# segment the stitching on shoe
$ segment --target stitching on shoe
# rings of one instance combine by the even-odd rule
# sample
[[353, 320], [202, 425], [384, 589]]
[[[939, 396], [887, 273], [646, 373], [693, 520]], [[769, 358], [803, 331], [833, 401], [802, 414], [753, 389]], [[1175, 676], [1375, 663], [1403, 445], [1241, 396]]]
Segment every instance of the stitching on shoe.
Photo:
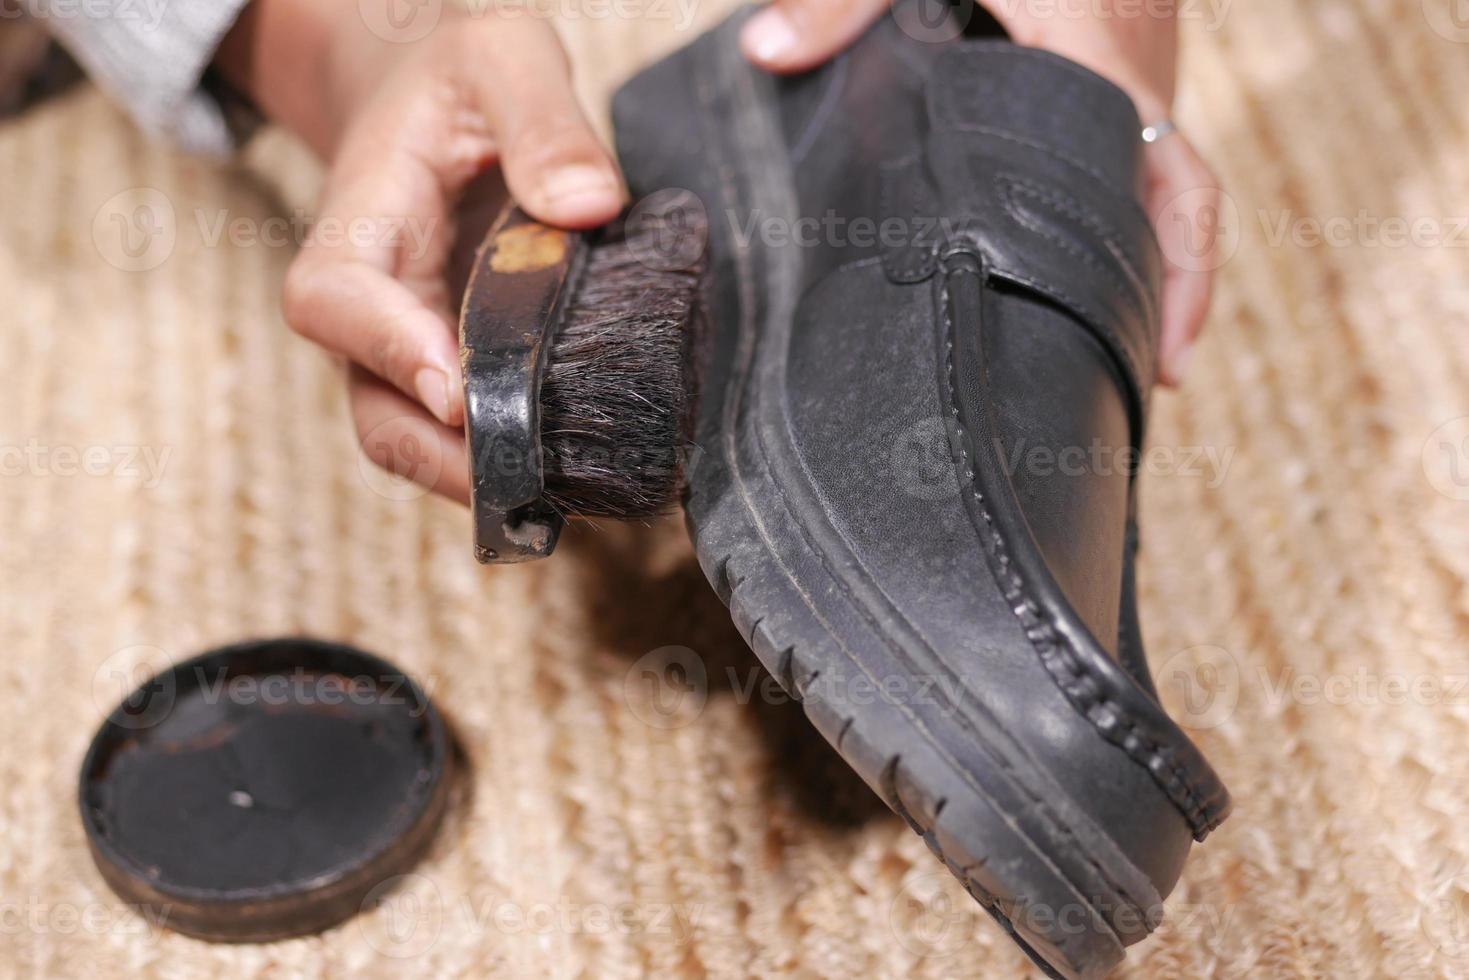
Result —
[[[1149, 322], [1153, 319], [1153, 305], [1150, 298], [1140, 286], [1141, 277], [1115, 230], [1097, 214], [1069, 196], [1031, 180], [1002, 171], [995, 176], [1002, 202], [1013, 218], [1032, 231], [1063, 248], [1106, 277], [1126, 295], [1130, 305]], [[1125, 278], [1090, 251], [1082, 248], [1029, 216], [1017, 197], [1028, 195], [1063, 216], [1070, 218], [1098, 236], [1123, 269]]]
[[1129, 195], [1121, 194], [1114, 190], [1109, 178], [1091, 165], [1080, 159], [1063, 152], [1048, 144], [1016, 134], [1008, 130], [977, 124], [957, 122], [946, 122], [945, 131], [979, 134], [1001, 140], [1034, 150], [1075, 169], [1089, 177], [1099, 185], [1097, 189], [1105, 194], [1142, 221], [1151, 229], [1152, 222], [1138, 202]]
[[[1079, 202], [1051, 188], [1006, 172], [1000, 172], [995, 177], [1000, 199], [1005, 210], [1017, 223], [1071, 255], [1098, 272], [1119, 292], [1126, 296], [1128, 303], [1143, 320], [1142, 344], [1145, 354], [1151, 355], [1155, 332], [1156, 314], [1147, 289], [1142, 286], [1142, 278], [1116, 233], [1109, 223]], [[1082, 248], [1029, 215], [1016, 199], [1017, 194], [1027, 194], [1093, 232], [1123, 268], [1126, 279], [1097, 257], [1091, 250]], [[1110, 346], [1121, 355], [1140, 392], [1147, 379], [1129, 347], [1099, 312], [1089, 314], [1092, 326], [1111, 342]], [[1064, 288], [1053, 281], [1045, 286], [1064, 299]]]
[[[1174, 757], [1173, 749], [1150, 737], [1118, 702], [1108, 698], [1064, 635], [1059, 633], [1035, 600], [1028, 594], [1025, 582], [1012, 566], [1003, 537], [995, 527], [983, 494], [979, 490], [966, 445], [968, 440], [958, 408], [954, 381], [953, 332], [955, 327], [949, 315], [949, 284], [953, 274], [943, 276], [940, 309], [944, 333], [946, 396], [958, 436], [961, 470], [982, 517], [996, 557], [992, 565], [1008, 600], [1012, 602], [1024, 628], [1045, 669], [1076, 710], [1090, 721], [1104, 738], [1123, 749], [1132, 760], [1143, 766], [1185, 816], [1199, 840], [1217, 825], [1217, 818]], [[1095, 714], [1100, 710], [1109, 712], [1130, 737], [1118, 738], [1115, 729]], [[1070, 661], [1059, 665], [1068, 675], [1058, 673], [1057, 659]]]
[[[1110, 224], [1085, 207], [1034, 182], [1002, 170], [995, 175], [1002, 207], [1013, 221], [1091, 267], [1127, 297], [1128, 302], [1144, 321], [1143, 353], [1151, 354], [1154, 314], [1150, 300], [1138, 298], [1147, 292], [1140, 287], [1141, 277], [1133, 261]], [[1059, 300], [1084, 318], [1088, 324], [1110, 342], [1107, 346], [1120, 358], [1135, 387], [1141, 391], [1145, 374], [1133, 351], [1112, 326], [1104, 312], [1050, 278], [1041, 279], [1016, 269], [1005, 273], [1006, 278]], [[1089, 229], [1100, 238], [1123, 267], [1132, 282], [1125, 280], [1088, 250], [1082, 249], [1025, 214], [1015, 201], [1015, 191], [1026, 193]], [[879, 206], [884, 216], [910, 217], [921, 214], [917, 179], [903, 179], [920, 159], [912, 154], [883, 163], [879, 172]], [[883, 249], [883, 265], [890, 278], [899, 283], [918, 283], [937, 273], [937, 252], [911, 243], [900, 249]]]
[[[963, 473], [984, 521], [996, 555], [997, 574], [1004, 574], [1007, 600], [1022, 600], [1016, 611], [1040, 659], [1068, 700], [1110, 741], [1118, 745], [1147, 770], [1194, 827], [1196, 836], [1217, 827], [1217, 821], [1172, 755], [1172, 749], [1148, 736], [1122, 706], [1099, 691], [1100, 682], [1086, 671], [1085, 665], [1027, 592], [1024, 582], [1012, 567], [1004, 541], [977, 486], [973, 467], [967, 461], [966, 434], [958, 411], [953, 382], [953, 324], [948, 313], [949, 282], [947, 275], [942, 286], [941, 316], [944, 324], [947, 398], [958, 436]], [[1096, 716], [1096, 709], [1108, 710], [1131, 737], [1119, 740], [1104, 721]], [[1055, 652], [1071, 655], [1063, 665], [1070, 676], [1064, 678], [1057, 673]], [[1030, 623], [1021, 613], [1030, 613]]]

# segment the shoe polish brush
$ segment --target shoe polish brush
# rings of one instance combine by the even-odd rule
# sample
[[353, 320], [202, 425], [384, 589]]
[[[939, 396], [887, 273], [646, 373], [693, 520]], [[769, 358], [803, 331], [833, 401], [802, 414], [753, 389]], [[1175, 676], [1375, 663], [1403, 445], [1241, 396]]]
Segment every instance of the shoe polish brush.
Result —
[[[477, 248], [451, 259], [451, 288], [463, 282], [460, 333], [476, 556], [480, 562], [518, 562], [550, 555], [568, 516], [642, 521], [673, 509], [680, 498], [694, 402], [704, 236], [701, 207], [673, 196], [657, 207], [642, 206], [605, 228], [585, 233], [540, 224], [511, 203], [502, 191], [488, 196], [478, 191], [478, 224], [486, 224], [486, 199], [500, 202]], [[460, 241], [476, 235], [475, 222], [461, 217]]]

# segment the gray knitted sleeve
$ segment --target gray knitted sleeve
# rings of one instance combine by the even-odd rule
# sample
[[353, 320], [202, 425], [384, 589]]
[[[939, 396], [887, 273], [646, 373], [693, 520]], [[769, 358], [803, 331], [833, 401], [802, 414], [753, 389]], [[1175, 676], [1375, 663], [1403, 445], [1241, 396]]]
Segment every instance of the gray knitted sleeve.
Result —
[[144, 130], [191, 151], [219, 155], [233, 151], [236, 140], [219, 95], [204, 84], [205, 72], [215, 52], [248, 0], [22, 0], [24, 8], [44, 23], [100, 87], [126, 108]]

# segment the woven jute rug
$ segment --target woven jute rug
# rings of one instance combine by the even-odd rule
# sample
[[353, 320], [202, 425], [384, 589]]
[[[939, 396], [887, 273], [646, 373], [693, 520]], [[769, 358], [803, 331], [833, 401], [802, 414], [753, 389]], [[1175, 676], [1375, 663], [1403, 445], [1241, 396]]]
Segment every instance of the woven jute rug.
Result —
[[[0, 463], [0, 976], [634, 976], [639, 975], [1020, 976], [1031, 968], [897, 819], [880, 806], [764, 677], [697, 569], [681, 523], [578, 531], [544, 564], [486, 570], [473, 562], [465, 512], [383, 481], [357, 456], [337, 367], [283, 326], [277, 300], [297, 218], [320, 177], [299, 147], [266, 133], [236, 165], [201, 163], [147, 142], [97, 92], [83, 87], [0, 127]], [[1192, 858], [1159, 933], [1132, 951], [1122, 976], [1469, 976], [1469, 355], [1464, 326], [1469, 313], [1469, 29], [1437, 0], [1200, 3], [1188, 8], [1180, 122], [1218, 167], [1229, 190], [1217, 304], [1186, 388], [1158, 396], [1144, 478], [1143, 621], [1164, 698], [1233, 787], [1236, 815]], [[298, 632], [347, 640], [393, 658], [427, 685], [456, 729], [469, 763], [449, 820], [425, 864], [377, 907], [321, 937], [254, 946], [208, 946], [142, 920], [106, 889], [90, 862], [75, 803], [75, 776], [90, 734], [131, 677], [219, 642]], [[651, 5], [640, 22], [607, 15], [614, 3], [563, 22], [587, 103], [600, 108], [621, 76], [675, 45], [722, 13], [720, 4]]]

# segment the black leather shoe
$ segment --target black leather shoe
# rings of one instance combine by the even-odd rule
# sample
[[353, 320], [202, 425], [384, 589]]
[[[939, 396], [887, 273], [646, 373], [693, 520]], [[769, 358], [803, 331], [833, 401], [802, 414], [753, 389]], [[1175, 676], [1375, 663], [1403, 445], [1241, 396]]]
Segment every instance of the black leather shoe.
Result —
[[710, 345], [705, 360], [688, 515], [701, 564], [761, 661], [801, 700], [817, 728], [1040, 964], [1063, 976], [1101, 975], [1155, 927], [1190, 847], [1224, 819], [1229, 797], [1209, 764], [1160, 707], [1143, 656], [1133, 597], [1134, 497], [1128, 452], [1141, 442], [1154, 370], [1160, 257], [1138, 197], [1140, 124], [1125, 93], [1068, 60], [996, 39], [919, 40], [907, 1], [845, 54], [816, 72], [784, 80], [749, 66], [735, 44], [743, 13], [628, 83], [613, 102], [620, 155], [635, 195], [676, 186], [697, 194], [710, 218]]

